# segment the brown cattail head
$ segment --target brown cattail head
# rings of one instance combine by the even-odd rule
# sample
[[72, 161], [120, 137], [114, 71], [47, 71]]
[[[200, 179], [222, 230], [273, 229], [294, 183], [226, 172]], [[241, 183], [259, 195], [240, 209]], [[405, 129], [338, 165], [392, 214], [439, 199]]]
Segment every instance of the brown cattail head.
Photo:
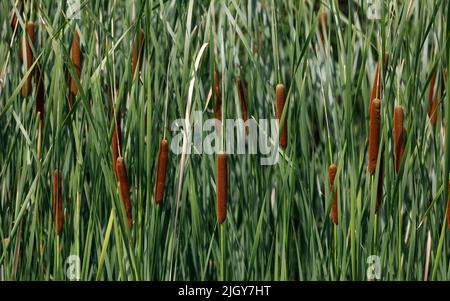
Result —
[[319, 33], [322, 46], [325, 48], [325, 37], [327, 36], [328, 30], [328, 15], [326, 11], [322, 11], [319, 16], [319, 25], [318, 23], [319, 29]]
[[[338, 196], [337, 194], [337, 190], [336, 187], [333, 196], [333, 198], [331, 208], [331, 215], [332, 223], [336, 225], [338, 224], [338, 204], [337, 200]], [[328, 171], [329, 185], [330, 192], [333, 192], [333, 187], [335, 178], [337, 171], [337, 167], [335, 164], [331, 164], [329, 167]]]
[[394, 112], [394, 150], [395, 168], [397, 173], [399, 172], [401, 161], [402, 161], [405, 144], [404, 130], [403, 125], [403, 107], [399, 105], [395, 107]]
[[[136, 71], [136, 66], [138, 66], [138, 72], [142, 71], [141, 70], [143, 57], [144, 37], [144, 32], [142, 28], [140, 31], [139, 37], [139, 41], [135, 40], [133, 48], [133, 54], [132, 71], [132, 75], [133, 79]], [[137, 46], [139, 43], [139, 49], [138, 46]]]
[[380, 110], [381, 104], [380, 100], [376, 98], [372, 102], [370, 114], [369, 141], [369, 161], [368, 168], [369, 172], [373, 175], [376, 169], [377, 161], [379, 146], [380, 120]]
[[[26, 58], [26, 71], [27, 73], [30, 69], [33, 63], [33, 56], [32, 49], [30, 45], [30, 42], [34, 44], [35, 37], [34, 26], [34, 22], [30, 21], [26, 24], [25, 44]], [[25, 83], [22, 87], [22, 96], [24, 97], [28, 96], [31, 92], [32, 78], [32, 74], [30, 74], [27, 78]], [[23, 52], [23, 47], [22, 50]]]
[[380, 162], [380, 166], [379, 170], [377, 188], [377, 197], [376, 202], [375, 213], [377, 214], [379, 209], [381, 205], [383, 192], [383, 188], [384, 168], [384, 148], [381, 152]]
[[225, 221], [227, 214], [227, 207], [228, 185], [227, 159], [227, 153], [221, 151], [221, 152], [217, 153], [217, 195], [217, 219], [219, 224], [221, 224]]
[[[116, 167], [116, 161], [119, 156], [121, 147], [122, 145], [122, 141], [121, 120], [121, 112], [122, 111], [118, 110], [116, 115], [112, 139], [112, 144], [113, 162], [113, 166], [116, 177], [118, 180], [118, 173]], [[114, 109], [113, 111], [113, 121], [114, 119]]]
[[[71, 51], [71, 60], [76, 72], [79, 81], [81, 81], [81, 60], [80, 41], [79, 34], [77, 30], [75, 30], [75, 34], [72, 42]], [[69, 71], [69, 78], [68, 82], [69, 86], [69, 103], [70, 107], [72, 107], [74, 98], [76, 97], [78, 92], [78, 88], [77, 81], [72, 78]]]
[[[283, 84], [278, 84], [276, 87], [276, 107], [277, 117], [278, 121], [280, 121], [282, 116], [285, 104], [286, 96], [285, 92], [285, 88]], [[280, 128], [282, 127], [281, 131], [279, 135], [279, 144], [284, 150], [287, 146], [287, 113], [286, 115], [284, 121], [282, 125], [280, 123]]]
[[55, 226], [57, 235], [60, 235], [63, 225], [63, 221], [62, 198], [62, 174], [60, 170], [55, 169], [53, 173], [53, 214], [55, 222]]
[[438, 112], [439, 94], [436, 90], [435, 88], [436, 74], [437, 73], [433, 72], [430, 83], [430, 88], [428, 102], [429, 102], [428, 109], [428, 116], [432, 125], [435, 126], [436, 122], [437, 122]]
[[128, 224], [131, 229], [133, 227], [132, 214], [132, 210], [130, 196], [129, 185], [127, 175], [126, 168], [123, 157], [119, 156], [116, 161], [116, 168], [118, 176], [118, 182], [122, 200], [124, 205], [128, 221]]
[[36, 69], [35, 78], [36, 100], [36, 113], [39, 113], [41, 126], [43, 127], [44, 123], [44, 106], [45, 100], [44, 79], [44, 74], [42, 71], [41, 65], [39, 64], [38, 64]]
[[238, 94], [240, 102], [242, 113], [243, 121], [246, 122], [247, 122], [248, 118], [247, 103], [246, 98], [246, 94], [245, 89], [246, 91], [246, 86], [238, 76], [237, 80]]
[[18, 17], [15, 11], [13, 9], [11, 16], [11, 23], [10, 23], [12, 31], [13, 31], [13, 33], [16, 28], [18, 21]]
[[162, 139], [161, 143], [160, 144], [160, 149], [157, 168], [156, 184], [155, 195], [155, 200], [157, 204], [159, 204], [163, 201], [164, 195], [165, 180], [166, 178], [168, 158], [168, 142], [166, 139]]

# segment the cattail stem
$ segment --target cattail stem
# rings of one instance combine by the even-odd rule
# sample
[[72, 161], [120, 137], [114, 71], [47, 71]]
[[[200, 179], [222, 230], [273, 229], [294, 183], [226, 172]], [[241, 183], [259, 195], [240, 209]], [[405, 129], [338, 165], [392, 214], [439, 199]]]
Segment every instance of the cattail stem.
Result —
[[[35, 37], [34, 26], [34, 22], [30, 21], [26, 24], [25, 44], [26, 66], [26, 72], [28, 72], [31, 68], [33, 61], [33, 56], [32, 49], [30, 45], [30, 41], [33, 45], [34, 43]], [[28, 96], [31, 92], [32, 79], [32, 75], [30, 73], [26, 80], [26, 82], [22, 87], [22, 96], [24, 97]]]
[[[75, 31], [75, 34], [72, 42], [71, 51], [71, 60], [76, 72], [79, 81], [81, 81], [81, 61], [80, 40], [79, 36], [78, 31]], [[68, 82], [69, 86], [69, 107], [71, 108], [73, 104], [74, 99], [77, 95], [78, 91], [78, 88], [77, 81], [73, 79], [69, 71], [69, 78]]]
[[129, 185], [127, 175], [126, 168], [123, 157], [119, 156], [116, 161], [116, 168], [118, 176], [118, 180], [119, 188], [123, 204], [124, 204], [129, 226], [131, 228], [133, 227], [132, 214], [132, 210], [130, 196]]
[[55, 222], [55, 226], [57, 235], [60, 235], [61, 232], [63, 227], [63, 221], [62, 198], [62, 174], [60, 170], [55, 169], [53, 173], [53, 213]]
[[41, 153], [42, 134], [42, 130], [44, 126], [44, 104], [45, 100], [44, 79], [44, 74], [42, 71], [40, 64], [38, 64], [36, 69], [35, 78], [36, 100], [36, 112], [39, 117], [38, 126], [38, 130], [37, 153], [37, 157], [39, 161]]
[[37, 63], [37, 66], [35, 76], [36, 101], [36, 112], [39, 113], [40, 120], [42, 127], [44, 124], [44, 107], [45, 99], [44, 78], [44, 74], [42, 71], [41, 65]]
[[382, 202], [383, 190], [384, 167], [384, 148], [381, 152], [380, 163], [379, 171], [378, 175], [377, 188], [376, 202], [375, 213], [377, 214]]
[[[144, 39], [144, 33], [143, 29], [141, 29], [139, 35], [139, 41], [135, 40], [133, 48], [133, 53], [132, 72], [132, 76], [134, 79], [136, 68], [137, 65], [138, 67], [138, 74], [141, 70], [142, 66], [143, 55]], [[137, 46], [139, 43], [139, 51], [137, 47]]]
[[[285, 88], [283, 84], [278, 84], [276, 87], [276, 108], [277, 118], [280, 123], [285, 105], [286, 96], [285, 93]], [[285, 116], [284, 120], [282, 124], [280, 124], [280, 129], [281, 131], [279, 135], [279, 144], [281, 148], [286, 149], [287, 145], [287, 114], [285, 114]]]
[[[331, 208], [331, 215], [332, 223], [336, 225], [338, 224], [338, 202], [337, 198], [338, 198], [337, 192], [337, 188], [334, 188], [334, 192], [333, 197]], [[329, 167], [328, 171], [329, 185], [330, 192], [333, 192], [333, 187], [337, 171], [337, 167], [335, 164], [331, 164]]]
[[214, 70], [214, 93], [215, 97], [214, 102], [214, 108], [213, 108], [216, 121], [216, 133], [220, 133], [221, 131], [222, 112], [221, 111], [222, 103], [220, 87], [220, 82], [222, 78], [222, 76], [220, 76], [220, 81], [216, 70]]
[[448, 197], [447, 214], [447, 222], [449, 229], [450, 227], [450, 180], [449, 178], [448, 187]]
[[394, 112], [394, 151], [395, 167], [397, 174], [399, 171], [401, 162], [403, 157], [404, 147], [405, 147], [404, 143], [404, 139], [403, 116], [403, 107], [399, 105], [395, 107]]
[[368, 169], [370, 174], [373, 175], [376, 169], [377, 161], [379, 146], [380, 120], [380, 110], [381, 104], [379, 99], [374, 99], [372, 102], [370, 114], [369, 141], [369, 160]]
[[242, 113], [243, 121], [247, 123], [248, 117], [247, 105], [245, 89], [244, 84], [240, 78], [237, 79], [238, 94], [240, 102]]
[[219, 224], [221, 224], [225, 221], [227, 214], [227, 207], [228, 185], [227, 159], [227, 154], [221, 151], [217, 155], [217, 214], [217, 219]]
[[116, 167], [116, 162], [117, 158], [121, 155], [122, 137], [121, 124], [121, 112], [119, 109], [116, 113], [116, 116], [114, 120], [114, 108], [113, 110], [114, 128], [112, 138], [112, 143], [113, 163], [114, 171], [117, 179], [118, 177], [118, 173]]
[[156, 184], [155, 195], [155, 200], [157, 204], [159, 204], [163, 201], [164, 195], [165, 180], [166, 178], [168, 158], [168, 142], [166, 139], [162, 139], [161, 143], [160, 144], [160, 149], [157, 168]]
[[[380, 71], [380, 60], [377, 64], [375, 75], [372, 87], [369, 105], [369, 115], [370, 113], [370, 108], [373, 100], [377, 98], [381, 100], [383, 82], [381, 78]], [[385, 55], [384, 75], [385, 74], [387, 70], [387, 66], [389, 61], [389, 56], [387, 52]]]
[[38, 128], [38, 132], [37, 149], [37, 158], [39, 161], [41, 157], [41, 153], [42, 135], [42, 123], [40, 119], [39, 121]]

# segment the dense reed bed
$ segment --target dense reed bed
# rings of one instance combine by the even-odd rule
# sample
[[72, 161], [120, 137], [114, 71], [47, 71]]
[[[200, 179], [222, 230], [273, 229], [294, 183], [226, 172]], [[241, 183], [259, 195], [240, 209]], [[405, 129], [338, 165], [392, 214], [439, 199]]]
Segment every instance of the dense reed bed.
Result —
[[[450, 45], [447, 38], [449, 1], [382, 1], [379, 19], [368, 14], [365, 1], [225, 1], [84, 1], [78, 18], [69, 18], [66, 2], [56, 5], [51, 0], [0, 1], [0, 280], [74, 280], [67, 270], [67, 260], [77, 255], [80, 260], [80, 280], [369, 280], [370, 256], [378, 256], [380, 268], [379, 280], [449, 280], [450, 173], [450, 97], [447, 93]], [[223, 120], [243, 118], [247, 125], [247, 135], [238, 134], [236, 126]]]

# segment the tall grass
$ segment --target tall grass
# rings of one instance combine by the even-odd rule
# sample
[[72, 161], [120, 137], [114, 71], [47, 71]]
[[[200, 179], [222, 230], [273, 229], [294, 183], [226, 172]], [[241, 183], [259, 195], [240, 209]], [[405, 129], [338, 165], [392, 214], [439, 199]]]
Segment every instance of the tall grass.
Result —
[[[449, 68], [448, 21], [448, 1], [382, 1], [381, 19], [368, 19], [366, 1], [295, 1], [185, 0], [81, 1], [80, 19], [67, 20], [66, 3], [49, 1], [0, 1], [0, 232], [0, 280], [69, 280], [67, 259], [72, 255], [80, 257], [80, 280], [367, 280], [369, 255], [379, 256], [381, 280], [450, 280], [447, 215], [450, 145], [448, 125], [450, 96], [437, 84], [450, 85], [442, 70]], [[276, 165], [260, 165], [261, 155], [226, 153], [226, 207], [217, 203], [222, 183], [217, 178], [217, 154], [175, 154], [169, 149], [178, 132], [170, 131], [173, 120], [186, 117], [194, 127], [193, 111], [202, 111], [203, 119], [247, 118], [260, 124], [261, 119], [279, 119], [285, 132]], [[377, 144], [370, 142], [369, 102], [380, 98]], [[64, 217], [62, 229], [55, 223], [53, 171], [58, 169], [63, 201], [55, 217]], [[396, 103], [403, 107], [403, 151], [398, 164], [398, 137], [394, 117]], [[157, 175], [161, 140], [167, 140], [169, 150], [164, 183]], [[335, 186], [329, 183], [328, 170], [331, 163], [337, 164]], [[215, 140], [225, 152], [225, 122]], [[277, 102], [276, 85], [283, 82], [283, 104]], [[428, 116], [430, 89], [436, 114]], [[376, 145], [377, 150], [370, 158], [371, 168], [368, 172], [369, 150]], [[24, 97], [20, 90], [31, 82], [32, 87]], [[163, 187], [163, 202], [159, 202], [158, 187]], [[34, 42], [28, 24], [34, 21]], [[271, 143], [274, 132], [262, 135]], [[17, 12], [16, 28], [10, 13]], [[179, 142], [187, 147], [187, 135]], [[335, 224], [329, 215], [338, 213]], [[382, 59], [389, 52], [389, 64]]]

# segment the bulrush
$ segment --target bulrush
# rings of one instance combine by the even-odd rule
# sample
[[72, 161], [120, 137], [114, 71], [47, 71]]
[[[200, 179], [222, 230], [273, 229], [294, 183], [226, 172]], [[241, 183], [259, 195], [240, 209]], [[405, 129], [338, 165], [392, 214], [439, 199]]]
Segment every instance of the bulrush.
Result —
[[370, 112], [369, 139], [369, 159], [368, 170], [372, 176], [375, 172], [376, 168], [379, 145], [380, 121], [380, 109], [381, 105], [380, 100], [377, 98], [372, 101]]
[[[25, 72], [29, 71], [33, 63], [33, 56], [32, 49], [30, 45], [30, 42], [34, 44], [35, 37], [34, 26], [34, 22], [30, 21], [26, 24], [25, 44], [26, 58], [26, 68]], [[27, 78], [25, 83], [22, 87], [22, 96], [24, 97], [28, 96], [31, 92], [32, 78], [32, 74], [30, 74]], [[23, 51], [23, 49], [20, 50]]]
[[160, 144], [160, 148], [157, 167], [156, 183], [155, 194], [155, 200], [157, 204], [159, 204], [163, 201], [164, 197], [165, 180], [166, 178], [168, 158], [168, 142], [166, 139], [162, 139]]
[[[336, 225], [338, 224], [338, 204], [337, 200], [338, 196], [337, 192], [337, 188], [335, 188], [335, 189], [331, 206], [331, 215], [332, 223]], [[328, 172], [329, 186], [330, 192], [333, 192], [333, 187], [337, 171], [337, 167], [334, 163], [329, 166]]]
[[245, 125], [246, 131], [247, 135], [248, 134], [248, 130], [247, 123], [248, 119], [247, 100], [248, 99], [247, 90], [245, 83], [243, 83], [241, 79], [238, 77], [237, 81], [238, 93], [239, 98], [242, 112], [242, 117]]
[[[285, 88], [283, 84], [278, 84], [276, 87], [276, 109], [277, 117], [278, 121], [280, 121], [282, 116], [285, 104], [286, 97], [285, 92]], [[287, 126], [288, 128], [287, 119], [287, 114], [286, 112], [284, 121], [282, 125], [280, 123], [280, 128], [282, 127], [281, 131], [279, 134], [279, 144], [284, 150], [287, 146]]]
[[[75, 30], [75, 34], [72, 42], [71, 51], [71, 60], [76, 72], [79, 81], [81, 81], [81, 61], [80, 40], [79, 35], [77, 30]], [[69, 104], [70, 108], [72, 107], [74, 99], [77, 95], [78, 91], [78, 88], [77, 81], [72, 78], [69, 71], [69, 78], [68, 82], [69, 86]]]
[[439, 94], [435, 88], [436, 74], [437, 73], [433, 72], [430, 83], [430, 88], [428, 102], [428, 116], [432, 125], [435, 126], [436, 122], [437, 122], [438, 112]]
[[403, 107], [399, 105], [397, 105], [394, 110], [394, 151], [395, 167], [397, 174], [399, 171], [400, 167], [403, 156], [405, 144], [404, 130], [403, 123]]
[[13, 9], [11, 17], [11, 23], [10, 23], [12, 31], [14, 32], [16, 29], [16, 28], [18, 21], [18, 17], [15, 11]]
[[59, 236], [62, 231], [63, 225], [63, 221], [62, 198], [62, 174], [60, 170], [55, 169], [53, 173], [53, 213], [55, 224], [56, 232]]
[[218, 75], [216, 69], [214, 72], [214, 91], [215, 95], [214, 112], [215, 119], [222, 121], [221, 106], [221, 100], [220, 83]]
[[133, 227], [132, 214], [132, 210], [130, 196], [129, 185], [127, 175], [126, 168], [123, 157], [119, 156], [116, 161], [116, 168], [118, 176], [118, 180], [119, 188], [123, 204], [124, 204], [129, 226], [131, 228]]
[[[133, 50], [132, 74], [133, 79], [135, 74], [136, 68], [137, 65], [138, 67], [138, 74], [141, 70], [143, 57], [144, 37], [144, 33], [143, 29], [141, 29], [139, 35], [139, 39], [134, 41]], [[139, 43], [139, 47], [138, 49], [138, 45]]]
[[216, 181], [217, 189], [217, 220], [220, 225], [225, 221], [227, 214], [227, 207], [228, 185], [227, 159], [227, 154], [222, 151], [217, 153], [217, 177]]
[[328, 30], [328, 15], [326, 11], [324, 10], [320, 13], [319, 18], [319, 25], [318, 23], [319, 29], [319, 34], [322, 46], [325, 48], [325, 36], [327, 36]]
[[441, 86], [441, 92], [443, 95], [445, 88], [446, 82], [447, 80], [448, 72], [446, 68], [445, 67], [442, 71]]
[[[373, 83], [372, 88], [369, 105], [369, 114], [370, 112], [370, 107], [373, 100], [377, 98], [381, 100], [382, 90], [382, 81], [380, 73], [380, 60], [377, 65], [377, 66]], [[384, 74], [386, 73], [389, 59], [389, 56], [387, 52], [385, 55], [385, 59]]]
[[117, 179], [118, 177], [118, 173], [116, 167], [116, 161], [119, 156], [121, 147], [122, 145], [122, 141], [121, 120], [121, 112], [119, 109], [117, 112], [115, 120], [114, 119], [114, 109], [112, 114], [114, 122], [114, 128], [112, 138], [112, 144], [113, 162], [113, 166], [116, 177]]
[[381, 152], [380, 165], [378, 177], [377, 190], [377, 196], [376, 201], [375, 214], [377, 214], [379, 209], [381, 205], [383, 192], [383, 188], [384, 168], [384, 148]]

